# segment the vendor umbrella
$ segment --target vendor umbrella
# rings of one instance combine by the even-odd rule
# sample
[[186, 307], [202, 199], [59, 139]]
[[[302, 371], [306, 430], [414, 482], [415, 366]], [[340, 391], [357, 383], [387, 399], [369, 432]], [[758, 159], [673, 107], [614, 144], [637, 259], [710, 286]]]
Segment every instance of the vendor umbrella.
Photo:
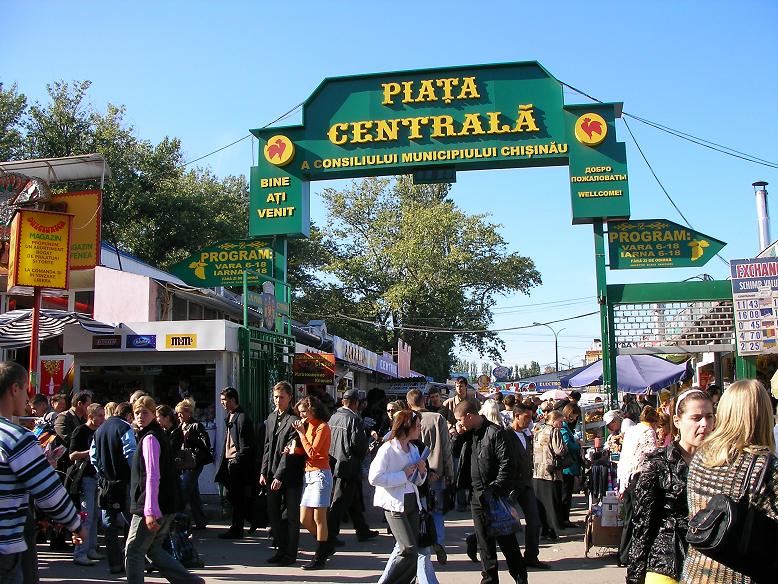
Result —
[[[616, 360], [616, 369], [618, 388], [627, 392], [640, 394], [658, 391], [671, 385], [686, 380], [691, 374], [686, 363], [676, 364], [657, 356], [635, 354], [637, 355], [617, 355]], [[580, 387], [594, 385], [602, 385], [602, 360], [598, 360], [574, 375], [561, 378], [560, 382], [563, 387]]]
[[552, 389], [554, 390], [549, 390], [540, 395], [540, 399], [544, 401], [551, 399], [554, 400], [560, 400], [568, 398], [568, 393], [562, 390], [558, 389]]

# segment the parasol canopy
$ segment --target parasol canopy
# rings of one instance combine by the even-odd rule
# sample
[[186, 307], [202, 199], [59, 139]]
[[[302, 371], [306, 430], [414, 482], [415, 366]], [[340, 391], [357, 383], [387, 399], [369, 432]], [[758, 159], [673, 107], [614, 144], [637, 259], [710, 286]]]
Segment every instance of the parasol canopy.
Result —
[[[623, 391], [640, 394], [645, 393], [655, 392], [686, 379], [691, 375], [687, 362], [676, 364], [662, 358], [651, 355], [634, 354], [636, 355], [617, 355], [616, 360], [616, 369], [618, 388]], [[602, 385], [602, 360], [598, 360], [574, 375], [561, 378], [560, 382], [563, 387], [582, 387], [592, 385]]]
[[[107, 324], [94, 320], [85, 314], [51, 309], [41, 309], [40, 314], [39, 340], [43, 341], [63, 333], [64, 327], [69, 324], [79, 323], [84, 329], [93, 334], [114, 334], [116, 325], [112, 323]], [[32, 309], [19, 309], [0, 314], [0, 348], [8, 349], [29, 346], [31, 341], [32, 315]]]
[[569, 397], [568, 393], [560, 389], [553, 389], [547, 391], [540, 395], [540, 399], [544, 401], [549, 399], [556, 400], [560, 400], [565, 399]]

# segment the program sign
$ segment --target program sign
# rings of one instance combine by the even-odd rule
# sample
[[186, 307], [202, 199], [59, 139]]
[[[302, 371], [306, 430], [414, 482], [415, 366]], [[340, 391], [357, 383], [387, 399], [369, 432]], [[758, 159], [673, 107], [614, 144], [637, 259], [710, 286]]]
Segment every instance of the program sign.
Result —
[[171, 266], [170, 271], [189, 285], [196, 287], [243, 286], [243, 271], [250, 270], [257, 274], [249, 274], [249, 285], [261, 285], [260, 274], [271, 275], [273, 268], [273, 251], [269, 242], [258, 240], [236, 240], [234, 241], [224, 241], [202, 249], [186, 259]]
[[608, 222], [609, 261], [611, 269], [669, 268], [684, 267], [695, 267], [704, 265], [724, 247], [726, 243], [691, 229], [667, 220], [652, 219], [654, 220]]
[[17, 211], [11, 223], [11, 247], [8, 270], [8, 293], [29, 293], [29, 289], [36, 287], [48, 289], [67, 289], [69, 284], [69, 263], [72, 215], [66, 214], [22, 209]]

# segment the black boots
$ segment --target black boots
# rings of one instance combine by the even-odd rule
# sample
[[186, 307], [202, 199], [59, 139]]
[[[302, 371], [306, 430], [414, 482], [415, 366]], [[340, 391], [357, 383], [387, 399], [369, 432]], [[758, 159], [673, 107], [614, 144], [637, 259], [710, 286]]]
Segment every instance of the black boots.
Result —
[[317, 544], [317, 548], [312, 560], [302, 566], [302, 569], [309, 570], [321, 569], [325, 566], [328, 556], [334, 553], [334, 546], [331, 542], [325, 541], [319, 541]]

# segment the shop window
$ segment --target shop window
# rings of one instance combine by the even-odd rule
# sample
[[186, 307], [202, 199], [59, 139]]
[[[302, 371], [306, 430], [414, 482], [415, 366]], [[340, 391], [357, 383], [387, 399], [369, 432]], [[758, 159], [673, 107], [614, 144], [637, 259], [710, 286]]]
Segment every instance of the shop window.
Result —
[[214, 364], [209, 364], [163, 365], [126, 365], [92, 366], [82, 365], [80, 369], [81, 386], [92, 390], [95, 396], [94, 401], [104, 404], [110, 401], [123, 402], [137, 389], [142, 389], [151, 395], [158, 404], [166, 404], [174, 408], [181, 400], [183, 395], [189, 394], [196, 403], [195, 418], [209, 426], [213, 423], [218, 402], [216, 398], [216, 381]]
[[173, 296], [173, 303], [172, 320], [177, 321], [186, 320], [188, 319], [187, 306], [187, 301], [177, 296]]
[[90, 290], [88, 291], [79, 291], [75, 292], [75, 303], [74, 310], [79, 313], [88, 314], [90, 317], [94, 315], [94, 292]]
[[189, 302], [189, 320], [201, 320], [203, 317], [203, 306], [194, 302]]

